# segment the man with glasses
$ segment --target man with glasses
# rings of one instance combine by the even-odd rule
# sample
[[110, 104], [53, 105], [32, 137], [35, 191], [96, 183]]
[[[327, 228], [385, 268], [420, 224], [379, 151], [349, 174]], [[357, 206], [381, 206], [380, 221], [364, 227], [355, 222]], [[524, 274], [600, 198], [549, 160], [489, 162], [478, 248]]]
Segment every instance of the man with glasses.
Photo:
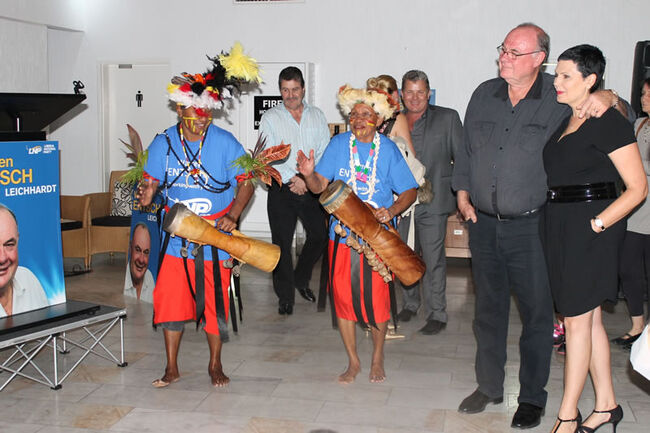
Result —
[[[498, 48], [499, 77], [482, 83], [474, 92], [467, 108], [464, 124], [464, 144], [456, 157], [452, 184], [457, 193], [457, 204], [462, 217], [469, 222], [470, 247], [476, 294], [474, 329], [477, 341], [477, 350], [475, 366], [478, 388], [459, 405], [461, 413], [477, 413], [483, 411], [488, 403], [498, 404], [503, 401], [508, 323], [511, 289], [517, 298], [523, 327], [520, 339], [519, 406], [513, 418], [512, 428], [531, 428], [539, 424], [546, 403], [547, 393], [544, 388], [548, 379], [552, 349], [553, 309], [545, 262], [538, 231], [540, 212], [546, 200], [547, 185], [542, 156], [544, 145], [570, 111], [567, 105], [557, 104], [552, 76], [541, 72], [543, 63], [548, 55], [550, 42], [547, 34], [535, 24], [525, 23], [512, 29]], [[618, 96], [612, 91], [598, 91], [583, 105], [581, 116], [601, 116], [609, 107], [618, 105]]]

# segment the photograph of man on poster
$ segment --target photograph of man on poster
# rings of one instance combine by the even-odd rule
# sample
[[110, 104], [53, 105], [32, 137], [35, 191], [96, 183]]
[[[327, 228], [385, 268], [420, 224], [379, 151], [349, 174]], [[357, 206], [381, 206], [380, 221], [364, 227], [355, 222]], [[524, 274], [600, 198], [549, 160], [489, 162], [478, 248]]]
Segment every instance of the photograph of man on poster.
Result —
[[152, 273], [148, 268], [151, 249], [151, 236], [148, 228], [145, 223], [141, 222], [135, 225], [132, 234], [129, 251], [129, 261], [125, 278], [125, 282], [124, 295], [136, 298], [145, 302], [153, 303], [153, 291], [155, 283]]
[[0, 318], [45, 307], [49, 305], [48, 299], [42, 286], [37, 277], [26, 267], [18, 266], [18, 247], [19, 237], [18, 224], [14, 213], [4, 205], [0, 204]]

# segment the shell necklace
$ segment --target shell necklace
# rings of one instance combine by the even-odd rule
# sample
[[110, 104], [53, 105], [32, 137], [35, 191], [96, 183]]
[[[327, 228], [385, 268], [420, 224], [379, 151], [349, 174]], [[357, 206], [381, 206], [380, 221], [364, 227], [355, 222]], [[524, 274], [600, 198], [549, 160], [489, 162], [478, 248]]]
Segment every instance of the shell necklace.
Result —
[[[178, 129], [183, 152], [185, 157], [185, 162], [184, 167], [187, 172], [186, 179], [186, 185], [189, 186], [189, 176], [193, 178], [195, 184], [199, 183], [199, 177], [203, 176], [207, 185], [208, 180], [208, 175], [202, 170], [201, 159], [202, 150], [207, 134], [207, 129], [201, 135], [201, 139], [197, 153], [192, 155], [191, 151], [184, 138], [182, 125], [178, 124]], [[188, 156], [188, 152], [193, 156], [191, 160]]]
[[[349, 161], [350, 175], [347, 182], [352, 188], [357, 196], [357, 180], [367, 184], [368, 190], [366, 202], [371, 202], [375, 191], [377, 161], [380, 148], [380, 138], [379, 133], [375, 132], [368, 157], [364, 165], [362, 166], [359, 159], [355, 135], [351, 133], [349, 141], [349, 152], [350, 156]], [[371, 159], [372, 161], [372, 170], [370, 171]]]

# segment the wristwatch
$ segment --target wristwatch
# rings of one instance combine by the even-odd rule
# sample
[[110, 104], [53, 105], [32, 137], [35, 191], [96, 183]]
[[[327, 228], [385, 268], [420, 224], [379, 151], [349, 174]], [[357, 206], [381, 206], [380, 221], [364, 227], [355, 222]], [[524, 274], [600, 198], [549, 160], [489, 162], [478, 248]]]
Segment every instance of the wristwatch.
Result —
[[604, 231], [605, 229], [605, 227], [603, 221], [598, 217], [593, 217], [594, 223], [599, 229], [600, 227], [600, 231]]

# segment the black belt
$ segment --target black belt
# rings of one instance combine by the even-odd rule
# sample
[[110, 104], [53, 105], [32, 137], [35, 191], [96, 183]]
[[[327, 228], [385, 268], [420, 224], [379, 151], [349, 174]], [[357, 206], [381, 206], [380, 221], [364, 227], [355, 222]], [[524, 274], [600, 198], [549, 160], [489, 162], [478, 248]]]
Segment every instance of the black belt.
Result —
[[586, 202], [594, 200], [615, 199], [620, 195], [617, 187], [614, 182], [604, 182], [602, 183], [586, 184], [580, 185], [558, 186], [548, 188], [547, 197], [549, 202], [563, 203], [574, 202]]
[[527, 217], [537, 214], [543, 207], [539, 207], [534, 209], [520, 213], [516, 214], [502, 214], [498, 213], [496, 214], [483, 211], [479, 209], [479, 212], [485, 215], [496, 218], [500, 221], [505, 221], [510, 220]]

